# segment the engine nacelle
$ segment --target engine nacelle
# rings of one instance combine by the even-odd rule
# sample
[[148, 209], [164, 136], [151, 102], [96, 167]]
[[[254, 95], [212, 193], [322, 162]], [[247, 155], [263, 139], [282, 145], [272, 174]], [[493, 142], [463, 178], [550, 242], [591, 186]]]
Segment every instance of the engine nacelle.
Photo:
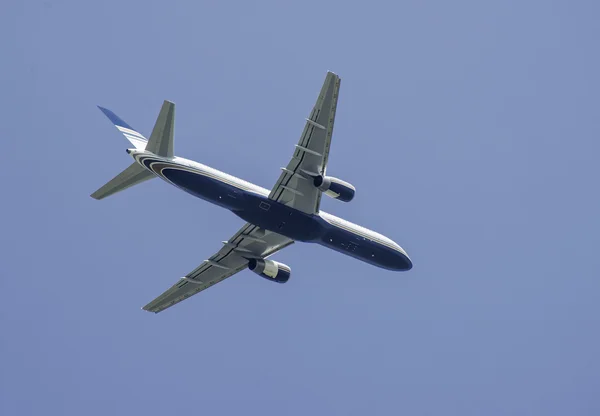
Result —
[[255, 273], [266, 279], [280, 283], [285, 283], [289, 280], [291, 273], [291, 269], [287, 265], [266, 259], [249, 259], [248, 268]]
[[317, 176], [314, 180], [314, 186], [332, 198], [347, 202], [351, 201], [355, 195], [355, 187], [349, 183], [334, 177], [324, 176]]

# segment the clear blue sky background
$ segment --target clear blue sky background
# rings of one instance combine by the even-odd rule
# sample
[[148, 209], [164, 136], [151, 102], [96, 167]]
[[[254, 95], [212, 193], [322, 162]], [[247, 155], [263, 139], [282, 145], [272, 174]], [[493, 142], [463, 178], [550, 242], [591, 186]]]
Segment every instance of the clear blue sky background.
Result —
[[[6, 1], [0, 7], [0, 116], [2, 199], [0, 206], [0, 415], [260, 414], [265, 415], [600, 415], [599, 249], [600, 104], [597, 1], [307, 1], [286, 3], [279, 1]], [[407, 250], [416, 265], [408, 274], [381, 270], [317, 246], [297, 244], [274, 257], [292, 267], [292, 278], [287, 285], [274, 285], [246, 271], [156, 316], [139, 309], [210, 255], [243, 224], [233, 215], [155, 180], [98, 203], [88, 195], [131, 163], [124, 151], [128, 144], [95, 105], [107, 106], [143, 133], [149, 134], [164, 98], [177, 102], [175, 153], [270, 188], [290, 157], [328, 69], [343, 77], [328, 173], [356, 184], [358, 195], [350, 205], [327, 199], [322, 209], [390, 236]]]

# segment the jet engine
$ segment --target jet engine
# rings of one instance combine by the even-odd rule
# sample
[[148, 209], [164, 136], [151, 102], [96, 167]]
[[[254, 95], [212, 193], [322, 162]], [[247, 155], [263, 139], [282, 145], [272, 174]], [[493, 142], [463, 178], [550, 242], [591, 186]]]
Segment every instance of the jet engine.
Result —
[[354, 198], [355, 192], [355, 187], [349, 183], [335, 177], [323, 176], [320, 175], [314, 178], [314, 186], [332, 198], [340, 200], [344, 202], [350, 202]]
[[284, 283], [289, 280], [291, 273], [291, 269], [287, 265], [266, 259], [249, 259], [248, 268], [255, 273], [266, 279], [280, 283]]

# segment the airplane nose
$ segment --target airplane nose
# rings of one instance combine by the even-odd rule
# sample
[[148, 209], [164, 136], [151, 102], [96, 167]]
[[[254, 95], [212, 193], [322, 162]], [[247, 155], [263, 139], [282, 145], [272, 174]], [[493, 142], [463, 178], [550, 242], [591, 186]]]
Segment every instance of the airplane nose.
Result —
[[407, 271], [412, 269], [413, 265], [412, 261], [408, 255], [405, 250], [398, 245], [394, 243], [396, 245], [395, 256], [394, 265], [395, 263], [395, 269], [399, 271]]
[[403, 271], [407, 271], [412, 269], [413, 265], [412, 261], [411, 260], [408, 256], [409, 255], [402, 255], [403, 259], [403, 267], [400, 269]]

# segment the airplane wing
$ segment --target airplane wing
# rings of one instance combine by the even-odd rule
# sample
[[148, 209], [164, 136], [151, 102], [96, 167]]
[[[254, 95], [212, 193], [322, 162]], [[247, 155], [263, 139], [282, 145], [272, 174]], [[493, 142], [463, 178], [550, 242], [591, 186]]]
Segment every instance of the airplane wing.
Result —
[[305, 127], [291, 159], [286, 168], [282, 168], [282, 172], [276, 184], [270, 193], [269, 198], [277, 201], [309, 214], [318, 213], [322, 192], [313, 185], [310, 176], [325, 175], [334, 123], [341, 78], [332, 72], [328, 72], [316, 103], [306, 121]]
[[208, 288], [241, 271], [247, 267], [248, 262], [247, 258], [265, 258], [292, 244], [294, 241], [281, 235], [264, 230], [252, 224], [246, 223], [230, 240], [223, 242], [223, 248], [195, 269], [158, 297], [143, 307], [146, 311], [158, 313]]

